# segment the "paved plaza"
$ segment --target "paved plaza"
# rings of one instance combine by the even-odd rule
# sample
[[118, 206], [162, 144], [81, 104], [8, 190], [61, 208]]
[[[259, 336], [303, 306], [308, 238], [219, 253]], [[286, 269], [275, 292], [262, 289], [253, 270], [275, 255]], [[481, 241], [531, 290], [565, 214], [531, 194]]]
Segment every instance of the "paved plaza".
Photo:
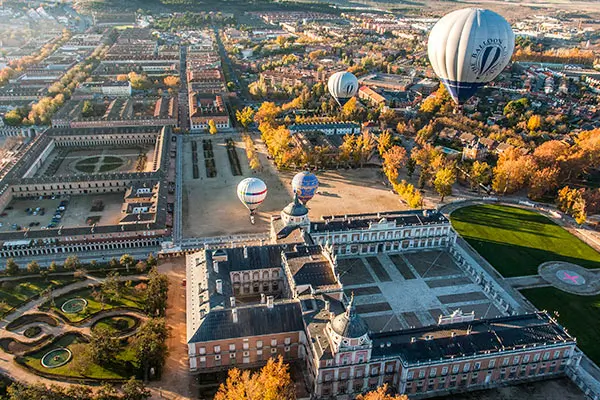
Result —
[[347, 296], [354, 292], [356, 309], [372, 331], [387, 331], [436, 324], [440, 315], [447, 315], [458, 308], [465, 313], [474, 312], [476, 319], [497, 317], [503, 315], [494, 305], [478, 285], [462, 272], [447, 251], [418, 251], [420, 252], [397, 254], [380, 254], [376, 256], [345, 258], [338, 258], [338, 271]]

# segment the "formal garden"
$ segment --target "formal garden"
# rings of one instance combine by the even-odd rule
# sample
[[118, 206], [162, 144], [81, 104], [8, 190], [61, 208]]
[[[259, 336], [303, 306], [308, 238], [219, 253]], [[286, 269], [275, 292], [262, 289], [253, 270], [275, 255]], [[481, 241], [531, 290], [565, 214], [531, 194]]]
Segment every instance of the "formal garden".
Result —
[[[538, 269], [542, 264], [555, 262], [570, 263], [592, 270], [600, 268], [600, 254], [586, 243], [538, 212], [516, 207], [497, 205], [478, 205], [461, 208], [451, 214], [452, 225], [460, 235], [504, 277], [516, 277], [532, 275], [538, 275]], [[600, 363], [600, 295], [584, 295], [567, 292], [556, 287], [537, 287], [520, 291], [537, 309], [555, 313], [559, 321], [577, 338], [578, 345], [595, 363]], [[578, 278], [581, 274], [573, 274], [568, 278]], [[570, 272], [561, 270], [560, 273]]]
[[0, 298], [3, 302], [4, 319], [0, 324], [8, 335], [0, 338], [0, 349], [15, 356], [15, 362], [29, 372], [51, 379], [92, 383], [99, 380], [116, 382], [124, 382], [133, 376], [146, 380], [160, 377], [161, 371], [167, 351], [166, 342], [168, 331], [163, 318], [167, 302], [168, 278], [156, 270], [156, 259], [151, 255], [145, 260], [137, 262], [130, 256], [125, 255], [119, 260], [113, 260], [105, 265], [92, 264], [83, 265], [76, 259], [71, 259], [63, 265], [46, 268], [28, 266], [27, 270], [15, 269], [12, 260], [7, 261], [6, 277], [0, 277]]

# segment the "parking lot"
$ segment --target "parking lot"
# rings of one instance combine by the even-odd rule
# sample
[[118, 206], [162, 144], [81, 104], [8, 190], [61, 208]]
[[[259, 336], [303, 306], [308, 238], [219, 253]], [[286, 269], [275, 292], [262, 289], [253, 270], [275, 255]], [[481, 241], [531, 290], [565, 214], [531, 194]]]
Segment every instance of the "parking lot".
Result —
[[[76, 196], [59, 196], [42, 198], [14, 199], [0, 214], [0, 232], [8, 232], [28, 229], [35, 230], [55, 228], [62, 226], [67, 227], [89, 226], [87, 221], [91, 216], [98, 220], [97, 225], [104, 225], [117, 224], [121, 216], [121, 206], [123, 202], [123, 193], [113, 193], [111, 194]], [[102, 202], [103, 210], [92, 211], [92, 206], [95, 201]]]

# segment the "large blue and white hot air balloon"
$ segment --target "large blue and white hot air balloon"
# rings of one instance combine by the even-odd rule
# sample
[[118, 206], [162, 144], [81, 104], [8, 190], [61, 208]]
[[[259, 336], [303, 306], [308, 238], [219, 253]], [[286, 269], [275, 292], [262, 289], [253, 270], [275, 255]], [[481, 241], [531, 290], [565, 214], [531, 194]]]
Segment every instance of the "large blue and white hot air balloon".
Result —
[[292, 181], [292, 187], [293, 191], [297, 196], [300, 201], [305, 204], [313, 198], [319, 186], [319, 182], [317, 177], [313, 174], [307, 171], [303, 171], [295, 175]]
[[262, 180], [253, 177], [251, 178], [246, 178], [239, 183], [237, 187], [237, 195], [240, 200], [248, 209], [250, 213], [251, 222], [254, 223], [254, 217], [255, 211], [264, 201], [267, 195], [267, 186]]
[[358, 92], [358, 79], [352, 73], [345, 71], [341, 71], [333, 74], [328, 81], [328, 89], [333, 98], [337, 101], [341, 108]]
[[449, 13], [439, 20], [431, 30], [428, 42], [428, 55], [433, 69], [444, 84], [456, 103], [461, 104], [473, 96], [477, 89], [496, 78], [501, 71], [507, 66], [512, 56], [515, 44], [515, 37], [510, 25], [502, 16], [490, 10], [474, 8], [466, 8]]

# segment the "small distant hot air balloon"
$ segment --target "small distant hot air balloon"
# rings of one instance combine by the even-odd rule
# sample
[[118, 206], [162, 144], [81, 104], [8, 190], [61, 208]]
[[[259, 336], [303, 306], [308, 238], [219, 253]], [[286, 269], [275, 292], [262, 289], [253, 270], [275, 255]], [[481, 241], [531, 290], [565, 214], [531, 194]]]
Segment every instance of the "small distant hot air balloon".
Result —
[[343, 71], [332, 74], [328, 81], [328, 89], [330, 93], [340, 106], [343, 107], [348, 101], [351, 98], [358, 92], [358, 80], [352, 73]]
[[496, 78], [501, 71], [508, 65], [514, 50], [515, 42], [515, 37], [510, 25], [502, 16], [490, 10], [474, 8], [466, 8], [449, 13], [439, 20], [431, 30], [428, 41], [428, 56], [434, 71], [444, 84], [455, 102], [460, 105], [473, 96], [477, 89]]
[[254, 224], [254, 217], [255, 211], [264, 201], [267, 195], [267, 186], [262, 180], [253, 177], [251, 178], [246, 178], [239, 183], [237, 187], [237, 195], [241, 202], [247, 207], [250, 212], [251, 223]]
[[295, 175], [292, 181], [292, 186], [293, 192], [297, 194], [298, 198], [301, 202], [305, 204], [313, 198], [318, 188], [319, 184], [318, 178], [313, 174], [308, 171], [304, 171], [299, 173]]

